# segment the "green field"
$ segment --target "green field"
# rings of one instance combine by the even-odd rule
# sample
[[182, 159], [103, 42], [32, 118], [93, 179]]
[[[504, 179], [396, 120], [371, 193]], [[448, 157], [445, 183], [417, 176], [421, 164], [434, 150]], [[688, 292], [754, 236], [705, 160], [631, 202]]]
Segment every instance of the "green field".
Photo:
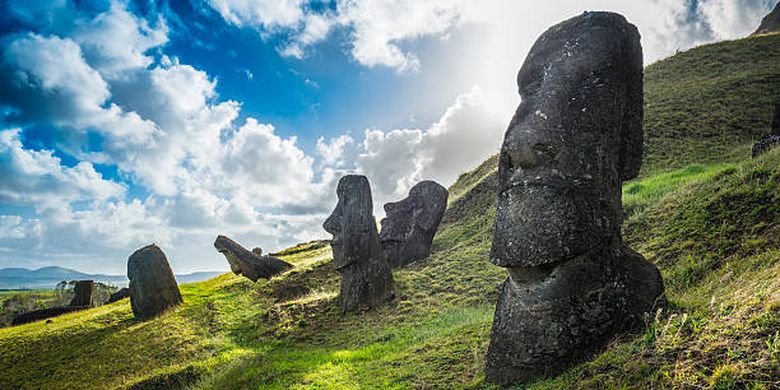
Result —
[[[33, 324], [0, 329], [0, 388], [24, 389], [59, 388], [211, 389], [260, 388], [485, 388], [483, 369], [495, 302], [506, 271], [487, 262], [495, 210], [494, 193], [495, 163], [495, 157], [460, 178], [451, 188], [452, 198], [429, 259], [394, 272], [397, 299], [383, 308], [360, 314], [343, 314], [337, 306], [338, 275], [332, 270], [329, 246], [315, 241], [280, 253], [297, 267], [279, 277], [255, 283], [229, 273], [205, 282], [181, 285], [185, 304], [147, 323], [134, 320], [127, 300]], [[751, 140], [768, 129], [771, 99], [780, 100], [780, 34], [707, 46], [678, 55], [647, 68], [647, 167], [640, 179], [623, 185], [627, 215], [623, 233], [627, 243], [662, 269], [669, 305], [648, 318], [646, 330], [620, 336], [590, 361], [574, 367], [557, 378], [532, 384], [530, 388], [734, 388], [767, 389], [780, 387], [780, 147], [756, 160], [748, 159]], [[717, 91], [727, 94], [729, 118], [751, 118], [750, 123], [730, 124], [710, 102]]]

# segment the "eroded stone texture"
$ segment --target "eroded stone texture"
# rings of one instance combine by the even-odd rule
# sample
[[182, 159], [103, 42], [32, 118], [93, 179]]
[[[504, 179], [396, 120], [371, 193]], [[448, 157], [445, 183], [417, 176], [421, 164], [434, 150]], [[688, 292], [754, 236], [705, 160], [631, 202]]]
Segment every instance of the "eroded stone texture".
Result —
[[122, 288], [110, 295], [109, 299], [107, 300], [106, 304], [108, 304], [119, 301], [120, 300], [125, 299], [130, 297], [130, 290], [127, 288]]
[[331, 243], [334, 267], [342, 276], [340, 291], [339, 304], [346, 312], [373, 308], [393, 298], [393, 283], [392, 274], [385, 255], [379, 243], [373, 208], [370, 186], [367, 177], [359, 175], [346, 175], [340, 179], [337, 189], [338, 202], [333, 212], [323, 224], [323, 228], [334, 237]]
[[252, 253], [256, 254], [258, 256], [262, 256], [263, 254], [262, 248], [258, 247], [256, 247], [252, 249]]
[[424, 259], [430, 255], [432, 241], [446, 209], [448, 194], [447, 189], [434, 181], [424, 181], [417, 184], [410, 189], [408, 197], [400, 201], [388, 203], [384, 205], [386, 216], [381, 222], [382, 229], [379, 235], [379, 239], [387, 257], [388, 263], [392, 268], [405, 266], [417, 260]]
[[[753, 158], [757, 157], [780, 144], [780, 103], [775, 105], [773, 118], [770, 133], [755, 143], [752, 149], [752, 156]], [[779, 3], [777, 7], [780, 7]]]
[[[214, 247], [225, 256], [230, 266], [233, 273], [237, 275], [242, 275], [255, 282], [261, 278], [268, 279], [293, 267], [292, 265], [278, 258], [271, 256], [264, 256], [260, 255], [255, 252], [251, 252], [226, 236], [219, 235], [214, 243]], [[259, 248], [254, 249], [259, 251]]]
[[183, 302], [176, 280], [165, 255], [160, 248], [153, 244], [135, 251], [128, 259], [128, 274], [131, 306], [134, 315], [137, 319], [144, 320], [152, 318], [160, 314], [166, 310]]
[[94, 298], [95, 286], [94, 281], [90, 280], [81, 280], [77, 281], [74, 287], [74, 296], [70, 302], [68, 306], [77, 307], [90, 307], [94, 306]]
[[499, 159], [497, 212], [490, 262], [508, 269], [509, 276], [502, 288], [495, 314], [486, 364], [486, 377], [491, 382], [503, 384], [528, 381], [556, 374], [593, 354], [617, 332], [641, 324], [643, 315], [650, 312], [663, 291], [662, 281], [656, 268], [622, 243], [620, 228], [622, 222], [621, 183], [637, 175], [641, 164], [643, 137], [642, 52], [637, 29], [618, 14], [592, 11], [549, 28], [535, 43], [518, 75], [518, 85], [522, 100], [507, 130]]
[[759, 27], [752, 35], [767, 34], [780, 31], [780, 3], [778, 3], [772, 11], [763, 18], [761, 23]]

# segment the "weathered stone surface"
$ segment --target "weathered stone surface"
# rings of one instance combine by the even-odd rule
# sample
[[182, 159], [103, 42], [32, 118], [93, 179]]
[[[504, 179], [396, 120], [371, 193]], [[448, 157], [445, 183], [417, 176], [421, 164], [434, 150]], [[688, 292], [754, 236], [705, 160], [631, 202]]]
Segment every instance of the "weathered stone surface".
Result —
[[754, 158], [779, 145], [780, 145], [780, 103], [775, 105], [773, 119], [771, 126], [770, 134], [761, 139], [755, 143], [752, 149], [752, 157]]
[[405, 266], [417, 260], [424, 259], [430, 255], [431, 247], [434, 236], [447, 206], [448, 193], [447, 189], [434, 181], [422, 181], [411, 188], [408, 197], [400, 201], [388, 203], [383, 206], [387, 216], [381, 222], [382, 229], [379, 235], [379, 240], [385, 252], [389, 264], [392, 268]]
[[77, 307], [90, 307], [94, 306], [94, 299], [95, 285], [94, 281], [90, 280], [81, 280], [77, 281], [74, 287], [74, 296], [68, 306]]
[[764, 17], [759, 27], [752, 35], [762, 34], [766, 34], [780, 31], [780, 3], [778, 3], [772, 11]]
[[176, 280], [165, 255], [160, 248], [153, 244], [135, 251], [128, 259], [127, 274], [129, 280], [130, 300], [133, 313], [136, 318], [142, 320], [153, 318], [168, 309], [182, 303], [182, 298]]
[[490, 261], [508, 269], [509, 276], [502, 288], [495, 314], [486, 364], [487, 381], [502, 384], [530, 381], [545, 376], [551, 376], [588, 357], [608, 342], [615, 333], [640, 324], [644, 314], [650, 312], [663, 291], [662, 279], [656, 268], [622, 243], [620, 228], [622, 222], [621, 181], [636, 177], [641, 166], [643, 101], [642, 86], [642, 52], [637, 29], [618, 14], [591, 11], [548, 29], [535, 43], [518, 75], [518, 85], [522, 100], [507, 130], [499, 160], [497, 211]]
[[258, 247], [256, 247], [252, 249], [252, 253], [256, 254], [258, 256], [262, 256], [263, 254], [262, 248]]
[[323, 228], [334, 237], [331, 243], [333, 254], [333, 264], [342, 277], [340, 290], [339, 303], [345, 311], [354, 311], [373, 308], [393, 298], [394, 294], [392, 274], [385, 255], [379, 243], [373, 208], [370, 186], [367, 177], [359, 175], [346, 175], [340, 179], [337, 189], [338, 201], [337, 205], [332, 213], [323, 224]]
[[[292, 265], [278, 258], [271, 256], [263, 256], [254, 252], [251, 252], [226, 236], [219, 235], [214, 243], [214, 247], [225, 256], [230, 266], [233, 273], [237, 275], [242, 275], [255, 282], [261, 278], [268, 279], [293, 267]], [[254, 249], [259, 251], [259, 248]]]
[[110, 295], [109, 299], [107, 300], [106, 304], [112, 303], [130, 297], [130, 290], [127, 288], [121, 288], [121, 289]]
[[62, 306], [58, 307], [55, 307], [31, 311], [17, 315], [12, 320], [11, 326], [20, 325], [37, 321], [58, 316], [72, 312], [88, 309], [88, 306]]

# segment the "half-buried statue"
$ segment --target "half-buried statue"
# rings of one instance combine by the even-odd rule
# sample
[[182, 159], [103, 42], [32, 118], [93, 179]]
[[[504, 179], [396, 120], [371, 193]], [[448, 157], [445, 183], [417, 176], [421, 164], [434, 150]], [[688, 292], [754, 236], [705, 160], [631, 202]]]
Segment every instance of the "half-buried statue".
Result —
[[639, 32], [623, 16], [613, 13], [589, 12], [548, 29], [535, 43], [518, 74], [518, 85], [522, 100], [506, 132], [499, 160], [497, 212], [490, 261], [494, 264], [508, 269], [508, 278], [503, 284], [495, 313], [486, 364], [487, 381], [502, 384], [530, 381], [541, 377], [552, 376], [594, 354], [618, 332], [641, 324], [644, 314], [652, 311], [663, 290], [661, 276], [655, 267], [622, 243], [620, 228], [622, 222], [621, 183], [638, 175], [643, 149], [643, 63]]
[[160, 248], [153, 244], [135, 251], [128, 259], [127, 271], [129, 280], [130, 302], [133, 313], [136, 318], [142, 320], [150, 319], [183, 302], [176, 280], [165, 255]]
[[242, 275], [254, 282], [261, 278], [268, 279], [293, 267], [292, 265], [278, 258], [271, 256], [263, 256], [261, 248], [256, 248], [251, 252], [226, 236], [219, 235], [214, 243], [214, 247], [225, 256], [230, 266], [232, 272], [237, 275]]
[[346, 175], [340, 179], [337, 189], [338, 202], [336, 208], [323, 224], [323, 228], [334, 237], [331, 243], [334, 266], [341, 275], [339, 305], [346, 311], [355, 311], [372, 308], [392, 299], [394, 286], [391, 271], [379, 242], [375, 219], [373, 215], [373, 206], [370, 186], [367, 177], [359, 175]]
[[449, 194], [446, 188], [435, 182], [429, 180], [418, 183], [410, 189], [408, 197], [397, 202], [391, 202], [384, 205], [386, 216], [381, 222], [381, 231], [379, 235], [379, 239], [387, 257], [389, 265], [393, 268], [405, 266], [415, 261], [426, 258], [430, 255], [433, 238], [446, 209]]

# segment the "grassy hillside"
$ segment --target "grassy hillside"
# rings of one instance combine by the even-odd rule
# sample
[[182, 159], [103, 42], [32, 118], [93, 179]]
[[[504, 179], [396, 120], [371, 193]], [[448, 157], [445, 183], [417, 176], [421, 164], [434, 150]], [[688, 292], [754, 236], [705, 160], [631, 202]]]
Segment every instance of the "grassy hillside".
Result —
[[[0, 388], [130, 388], [139, 389], [214, 388], [487, 388], [482, 373], [498, 287], [507, 274], [487, 261], [495, 209], [495, 157], [460, 178], [450, 189], [452, 196], [430, 258], [394, 273], [397, 297], [393, 303], [372, 312], [344, 315], [337, 306], [338, 276], [332, 269], [330, 247], [323, 242], [308, 243], [279, 253], [297, 268], [271, 280], [256, 283], [227, 274], [205, 282], [181, 285], [185, 304], [148, 323], [134, 320], [127, 300], [41, 322], [0, 330]], [[664, 68], [695, 61], [729, 62], [743, 57], [730, 57], [731, 49], [741, 51], [738, 41], [698, 48], [648, 68], [648, 122], [648, 168], [641, 179], [624, 185], [623, 196], [628, 215], [623, 232], [628, 243], [661, 268], [670, 305], [649, 318], [646, 331], [621, 336], [596, 357], [554, 379], [535, 383], [530, 388], [779, 388], [780, 374], [780, 148], [756, 160], [747, 160], [747, 144], [768, 117], [756, 116], [755, 126], [743, 126], [723, 139], [723, 119], [701, 123], [721, 130], [693, 126], [707, 111], [696, 107], [698, 99], [679, 106], [667, 102], [670, 94], [686, 99], [695, 93], [675, 89], [679, 83], [662, 86]], [[665, 119], [653, 113], [653, 104], [671, 104], [667, 110], [688, 110], [681, 116]], [[711, 148], [720, 147], [715, 140], [740, 146], [743, 152], [717, 157]], [[742, 42], [757, 51], [772, 52], [763, 42], [777, 42], [777, 35]], [[751, 110], [757, 100], [729, 100], [729, 109]], [[721, 73], [721, 66], [709, 69], [719, 80], [733, 80], [740, 75]], [[753, 77], [734, 82], [731, 87], [756, 86]], [[653, 97], [653, 88], [666, 89], [663, 100]], [[660, 155], [660, 145], [675, 147], [677, 141], [681, 147]], [[704, 80], [702, 86], [714, 91], [720, 87]], [[780, 73], [775, 63], [770, 79]], [[687, 72], [670, 72], [676, 78]]]

